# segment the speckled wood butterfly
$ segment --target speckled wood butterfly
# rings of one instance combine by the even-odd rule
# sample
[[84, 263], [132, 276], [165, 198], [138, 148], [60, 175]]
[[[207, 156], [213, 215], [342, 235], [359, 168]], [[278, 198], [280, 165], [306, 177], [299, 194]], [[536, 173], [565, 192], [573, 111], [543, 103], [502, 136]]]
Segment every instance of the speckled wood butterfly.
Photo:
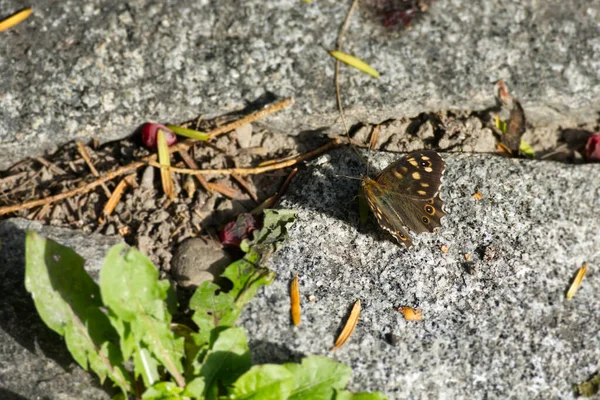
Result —
[[362, 179], [361, 184], [362, 195], [375, 215], [380, 226], [391, 233], [398, 241], [408, 247], [412, 246], [412, 242], [404, 227], [416, 233], [431, 232], [437, 231], [441, 224], [440, 220], [445, 214], [442, 209], [443, 203], [439, 195], [445, 163], [436, 151], [417, 151], [403, 157], [390, 165], [373, 179], [366, 177]]

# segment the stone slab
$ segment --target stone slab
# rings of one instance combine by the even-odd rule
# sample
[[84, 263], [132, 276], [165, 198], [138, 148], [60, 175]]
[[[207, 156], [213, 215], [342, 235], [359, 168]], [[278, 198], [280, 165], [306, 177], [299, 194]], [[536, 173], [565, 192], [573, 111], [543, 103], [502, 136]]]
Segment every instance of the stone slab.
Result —
[[[441, 193], [448, 214], [439, 233], [419, 235], [410, 251], [396, 244], [389, 234], [378, 227], [372, 216], [368, 224], [359, 230], [358, 204], [354, 199], [359, 183], [344, 176], [357, 177], [366, 170], [350, 149], [339, 149], [311, 163], [295, 180], [281, 207], [298, 209], [298, 220], [286, 245], [272, 257], [271, 267], [280, 276], [250, 303], [242, 315], [256, 362], [278, 362], [303, 354], [325, 354], [353, 367], [352, 390], [381, 390], [394, 399], [574, 399], [572, 385], [588, 379], [600, 369], [600, 276], [597, 271], [600, 264], [600, 180], [600, 165], [571, 166], [558, 163], [510, 159], [489, 155], [442, 155], [448, 164]], [[355, 300], [363, 302], [360, 323], [346, 345], [333, 353], [329, 352]], [[302, 301], [302, 324], [296, 328], [290, 324], [289, 281], [298, 272]], [[585, 262], [590, 262], [587, 276], [575, 298], [567, 301], [564, 296], [576, 271]], [[400, 305], [423, 309], [423, 322], [407, 322], [397, 310]], [[367, 158], [379, 169], [388, 165], [397, 155], [372, 152]], [[478, 201], [472, 196], [478, 189], [484, 197]], [[389, 344], [389, 335], [395, 335], [396, 345]], [[440, 245], [448, 245], [448, 253], [441, 252]]]
[[[0, 66], [0, 170], [21, 158], [52, 150], [63, 143], [77, 139], [88, 141], [93, 137], [104, 142], [129, 135], [142, 123], [149, 120], [180, 122], [202, 115], [209, 116], [236, 110], [277, 97], [295, 96], [295, 108], [260, 122], [277, 131], [293, 135], [316, 130], [340, 129], [335, 101], [333, 79], [334, 64], [325, 50], [333, 48], [349, 3], [330, 0], [307, 2], [282, 0], [164, 2], [156, 0], [129, 2], [102, 0], [91, 2], [42, 0], [35, 3], [31, 18], [2, 34]], [[376, 122], [443, 110], [478, 111], [494, 105], [493, 81], [504, 79], [514, 95], [522, 101], [531, 125], [572, 127], [597, 121], [600, 101], [600, 42], [598, 31], [600, 0], [569, 2], [558, 0], [509, 2], [498, 0], [475, 3], [465, 0], [435, 1], [428, 14], [407, 31], [386, 30], [367, 2], [360, 2], [345, 38], [345, 51], [361, 58], [383, 74], [378, 80], [344, 67], [341, 82], [348, 121]], [[24, 6], [20, 0], [1, 0], [0, 9], [4, 14]]]

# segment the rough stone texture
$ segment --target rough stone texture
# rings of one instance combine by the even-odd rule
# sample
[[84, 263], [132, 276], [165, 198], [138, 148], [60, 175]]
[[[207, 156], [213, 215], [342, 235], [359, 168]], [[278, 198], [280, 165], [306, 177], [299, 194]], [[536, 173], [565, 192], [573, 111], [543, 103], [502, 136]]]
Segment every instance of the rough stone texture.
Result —
[[[0, 71], [0, 169], [25, 156], [42, 152], [69, 140], [96, 137], [103, 142], [128, 135], [141, 123], [148, 120], [179, 122], [203, 114], [208, 116], [244, 107], [247, 103], [268, 100], [269, 96], [294, 96], [297, 102], [293, 109], [261, 122], [289, 134], [333, 126], [338, 129], [333, 83], [333, 62], [324, 50], [332, 48], [349, 3], [332, 0], [308, 2], [282, 0], [170, 1], [145, 0], [130, 2], [99, 0], [90, 2], [41, 0], [35, 3], [32, 18], [2, 34]], [[600, 42], [598, 31], [600, 0], [567, 2], [561, 0], [509, 2], [498, 0], [475, 3], [465, 0], [435, 1], [429, 13], [408, 32], [386, 31], [362, 1], [350, 25], [345, 41], [345, 50], [365, 60], [384, 75], [378, 80], [344, 67], [341, 82], [349, 121], [379, 122], [392, 117], [413, 116], [423, 112], [443, 110], [480, 110], [494, 104], [492, 82], [504, 78], [515, 96], [521, 100], [532, 124], [574, 127], [578, 122], [596, 122], [600, 95]], [[25, 6], [20, 0], [0, 0], [0, 8], [5, 13]]]
[[80, 232], [61, 228], [42, 226], [38, 223], [16, 218], [0, 221], [0, 290], [2, 294], [0, 304], [0, 399], [109, 399], [110, 397], [95, 378], [78, 367], [66, 349], [63, 339], [46, 327], [37, 314], [30, 294], [26, 292], [24, 285], [25, 259], [25, 230], [34, 230], [47, 237], [72, 248], [86, 259], [86, 268], [91, 275], [96, 277], [107, 250], [113, 245], [121, 242], [120, 238], [112, 238], [100, 235], [85, 235]]
[[[419, 235], [413, 248], [407, 251], [378, 226], [371, 215], [368, 225], [359, 230], [358, 204], [353, 200], [359, 184], [342, 176], [359, 176], [365, 170], [350, 149], [340, 149], [313, 162], [305, 173], [297, 177], [281, 207], [298, 209], [298, 221], [290, 233], [289, 242], [273, 256], [271, 266], [279, 275], [274, 284], [258, 295], [241, 316], [248, 331], [255, 362], [277, 362], [308, 353], [327, 355], [354, 301], [361, 298], [363, 309], [357, 329], [346, 345], [329, 356], [354, 367], [353, 390], [382, 390], [395, 399], [573, 399], [572, 384], [586, 380], [600, 369], [600, 279], [597, 270], [600, 265], [600, 190], [600, 165], [570, 166], [558, 163], [509, 159], [487, 155], [444, 155], [447, 167], [441, 193], [448, 214], [439, 233]], [[295, 273], [299, 273], [302, 298], [302, 324], [296, 328], [290, 324], [288, 285]], [[565, 293], [577, 270], [586, 261], [591, 265], [576, 298], [565, 301]], [[423, 309], [423, 322], [407, 322], [397, 310], [400, 305]], [[390, 163], [394, 155], [372, 152], [369, 158], [379, 170]], [[471, 196], [478, 190], [484, 195], [479, 202]], [[396, 336], [396, 347], [389, 344], [390, 333]], [[450, 247], [446, 254], [439, 250], [442, 243]], [[464, 254], [472, 255], [467, 263]]]

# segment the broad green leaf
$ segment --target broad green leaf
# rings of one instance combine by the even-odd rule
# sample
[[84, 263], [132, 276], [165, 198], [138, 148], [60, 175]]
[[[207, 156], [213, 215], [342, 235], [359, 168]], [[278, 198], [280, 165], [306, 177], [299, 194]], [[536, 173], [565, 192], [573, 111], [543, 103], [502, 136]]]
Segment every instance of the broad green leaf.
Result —
[[145, 347], [141, 347], [134, 354], [134, 365], [135, 377], [137, 378], [141, 375], [143, 380], [146, 387], [150, 387], [156, 383], [160, 378], [158, 372], [158, 363], [156, 359], [152, 357], [151, 353]]
[[239, 378], [233, 385], [229, 392], [231, 399], [275, 400], [286, 399], [289, 397], [294, 387], [293, 377], [286, 367], [281, 365], [269, 364], [255, 366]]
[[271, 284], [276, 274], [266, 269], [255, 266], [260, 256], [256, 252], [250, 251], [243, 259], [233, 263], [227, 267], [222, 276], [230, 280], [233, 285], [232, 289], [224, 293], [219, 286], [211, 282], [203, 282], [198, 288], [190, 301], [190, 309], [195, 311], [192, 318], [199, 328], [198, 339], [198, 344], [208, 343], [212, 329], [221, 326], [230, 326], [234, 325], [244, 305], [253, 297], [260, 286]]
[[[128, 335], [128, 339], [135, 342], [127, 344], [127, 352], [131, 351], [130, 347], [134, 347], [134, 352], [140, 352], [146, 349], [170, 373], [180, 386], [184, 386], [185, 382], [182, 376], [183, 368], [181, 360], [183, 356], [183, 338], [176, 339], [174, 334], [170, 329], [171, 315], [168, 309], [168, 302], [172, 297], [170, 284], [166, 281], [158, 281], [158, 272], [149, 259], [140, 252], [133, 248], [126, 250], [124, 245], [117, 245], [110, 250], [100, 272], [100, 289], [103, 301], [109, 308], [111, 319], [120, 330], [130, 329], [133, 340]], [[136, 375], [146, 376], [147, 371], [138, 369], [152, 363], [140, 363], [147, 358], [140, 354], [134, 354], [134, 359], [141, 361], [134, 363]], [[115, 322], [115, 319], [121, 319], [123, 323]]]
[[355, 57], [345, 53], [337, 51], [332, 50], [328, 51], [331, 56], [344, 63], [355, 68], [376, 78], [380, 77], [379, 73], [369, 65], [363, 61]]
[[242, 328], [229, 328], [220, 331], [205, 359], [200, 374], [203, 378], [206, 386], [205, 393], [207, 399], [215, 399], [219, 392], [219, 387], [230, 385], [234, 382], [251, 367], [251, 355], [247, 344], [247, 340], [245, 332]]
[[386, 400], [389, 398], [381, 392], [375, 392], [371, 393], [367, 392], [355, 393], [343, 390], [344, 391], [336, 391], [335, 400]]
[[160, 382], [149, 388], [142, 394], [142, 399], [149, 400], [181, 400], [182, 398], [180, 395], [184, 390], [172, 382]]
[[330, 400], [334, 397], [335, 390], [341, 390], [345, 388], [351, 377], [352, 372], [351, 368], [326, 357], [312, 355], [302, 359], [301, 364], [289, 363], [283, 365], [294, 375], [294, 389], [289, 399], [292, 400], [309, 399], [318, 400]]
[[26, 240], [26, 266], [25, 287], [32, 295], [37, 310], [45, 324], [56, 332], [65, 337], [67, 347], [80, 366], [86, 370], [90, 367], [99, 377], [102, 383], [107, 376], [124, 392], [131, 391], [131, 379], [121, 364], [123, 360], [120, 350], [114, 343], [118, 340], [117, 332], [111, 325], [107, 316], [101, 311], [102, 304], [98, 286], [84, 270], [84, 260], [72, 250], [59, 244], [41, 237], [34, 232], [28, 232]]
[[194, 379], [186, 385], [186, 387], [183, 393], [184, 395], [194, 399], [203, 399], [204, 397], [203, 395], [205, 388], [204, 378], [199, 377]]

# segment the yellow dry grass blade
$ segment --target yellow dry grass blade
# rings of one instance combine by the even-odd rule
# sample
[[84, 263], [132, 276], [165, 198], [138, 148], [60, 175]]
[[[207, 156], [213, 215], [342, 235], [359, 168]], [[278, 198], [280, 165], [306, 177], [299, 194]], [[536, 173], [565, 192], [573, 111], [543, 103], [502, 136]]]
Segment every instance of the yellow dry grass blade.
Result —
[[379, 73], [369, 65], [363, 61], [355, 57], [342, 52], [337, 51], [333, 50], [329, 50], [329, 54], [338, 60], [361, 71], [370, 75], [376, 78], [380, 77]]
[[342, 331], [338, 337], [334, 345], [330, 350], [331, 351], [335, 350], [343, 346], [348, 339], [354, 331], [358, 321], [360, 315], [361, 309], [361, 305], [360, 300], [357, 300], [354, 305], [352, 309], [349, 317]]
[[0, 22], [0, 32], [1, 32], [15, 26], [30, 16], [32, 9], [30, 8], [25, 8], [15, 13], [1, 21]]
[[[170, 167], [170, 156], [168, 146], [164, 134], [162, 130], [158, 130], [157, 137], [158, 156], [159, 162], [162, 166]], [[175, 198], [175, 193], [174, 186], [172, 180], [170, 171], [168, 169], [160, 168], [162, 186], [164, 192], [167, 196], [171, 200]]]

